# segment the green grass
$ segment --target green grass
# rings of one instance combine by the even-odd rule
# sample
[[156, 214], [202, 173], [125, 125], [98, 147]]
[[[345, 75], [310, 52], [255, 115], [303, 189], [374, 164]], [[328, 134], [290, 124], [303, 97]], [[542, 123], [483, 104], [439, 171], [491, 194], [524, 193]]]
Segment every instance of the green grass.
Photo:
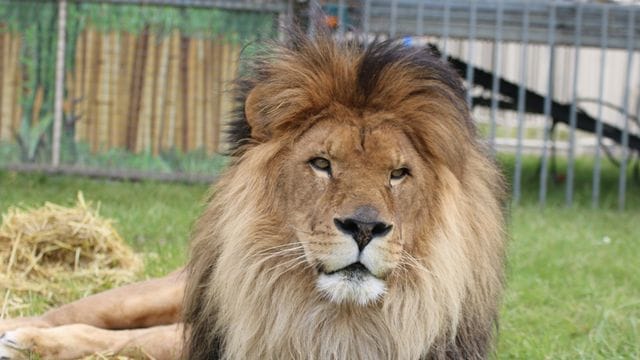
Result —
[[615, 211], [572, 210], [552, 208], [541, 211], [535, 206], [523, 206], [513, 210], [511, 229], [512, 235], [508, 260], [508, 287], [502, 313], [499, 353], [500, 358], [547, 359], [574, 359], [579, 358], [596, 359], [636, 359], [640, 357], [640, 262], [638, 258], [640, 251], [638, 224], [640, 217], [637, 211], [630, 211], [622, 214]]
[[[601, 181], [600, 210], [592, 209], [592, 182], [593, 162], [588, 159], [578, 159], [575, 165], [575, 190], [573, 206], [569, 208], [565, 205], [566, 182], [548, 181], [547, 207], [541, 208], [538, 202], [539, 176], [537, 159], [525, 157], [523, 163], [523, 189], [521, 205], [511, 207], [510, 230], [511, 239], [508, 252], [507, 289], [501, 316], [498, 359], [640, 359], [640, 229], [640, 185], [629, 173], [625, 212], [618, 211], [618, 168], [604, 160]], [[515, 165], [512, 157], [501, 156], [506, 177], [511, 181]], [[566, 174], [566, 162], [559, 158], [556, 179], [563, 179]]]
[[[508, 284], [501, 316], [498, 359], [640, 359], [640, 229], [640, 184], [630, 180], [625, 213], [617, 211], [617, 170], [607, 162], [603, 169], [601, 210], [591, 209], [591, 161], [581, 160], [576, 163], [576, 191], [574, 207], [564, 207], [564, 183], [549, 182], [548, 206], [542, 210], [537, 203], [538, 178], [535, 159], [525, 158], [523, 176], [523, 194], [521, 204], [511, 208], [507, 277]], [[46, 200], [69, 205], [74, 202], [76, 191], [83, 190], [86, 199], [101, 202], [101, 214], [117, 221], [116, 226], [123, 236], [136, 250], [148, 254], [144, 276], [157, 276], [168, 272], [184, 263], [190, 226], [201, 210], [207, 187], [146, 182], [134, 183], [102, 181], [58, 176], [51, 177], [0, 172], [0, 211], [4, 212], [9, 205], [37, 206]], [[510, 179], [514, 166], [512, 158], [502, 158], [505, 170]], [[41, 311], [43, 306], [33, 305], [31, 312]], [[564, 164], [559, 164], [559, 173], [564, 172]]]

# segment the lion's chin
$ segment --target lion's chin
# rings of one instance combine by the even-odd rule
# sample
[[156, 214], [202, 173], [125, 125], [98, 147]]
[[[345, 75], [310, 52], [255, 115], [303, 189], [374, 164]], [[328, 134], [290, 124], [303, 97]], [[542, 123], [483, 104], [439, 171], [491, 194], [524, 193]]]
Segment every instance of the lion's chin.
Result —
[[320, 292], [326, 295], [330, 301], [340, 304], [343, 303], [354, 303], [363, 306], [376, 301], [383, 296], [386, 291], [386, 285], [384, 281], [375, 277], [371, 274], [367, 272], [362, 272], [341, 271], [328, 274], [324, 273], [319, 274], [316, 285]]

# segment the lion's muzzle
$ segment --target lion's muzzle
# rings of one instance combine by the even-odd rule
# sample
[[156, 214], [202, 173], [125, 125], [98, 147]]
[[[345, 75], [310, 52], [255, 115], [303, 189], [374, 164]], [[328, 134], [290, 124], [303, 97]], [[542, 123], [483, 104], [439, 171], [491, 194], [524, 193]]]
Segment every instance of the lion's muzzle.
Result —
[[393, 225], [381, 219], [375, 207], [368, 205], [358, 207], [347, 216], [334, 218], [333, 222], [342, 239], [341, 244], [334, 247], [331, 255], [320, 259], [319, 273], [317, 287], [332, 301], [337, 303], [352, 302], [364, 305], [379, 299], [386, 291], [385, 277], [395, 265], [395, 261], [389, 261], [386, 248], [393, 231]]

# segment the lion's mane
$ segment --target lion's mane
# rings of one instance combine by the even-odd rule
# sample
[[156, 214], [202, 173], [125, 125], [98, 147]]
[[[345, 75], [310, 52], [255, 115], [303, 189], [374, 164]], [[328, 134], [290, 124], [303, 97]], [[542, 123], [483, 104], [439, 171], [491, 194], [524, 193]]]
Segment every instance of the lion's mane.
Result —
[[[239, 99], [242, 105], [231, 130], [233, 156], [229, 167], [214, 186], [209, 204], [194, 228], [184, 318], [189, 329], [185, 349], [185, 359], [303, 359], [441, 359], [446, 358], [475, 359], [486, 358], [491, 351], [503, 285], [504, 215], [502, 178], [476, 137], [459, 76], [427, 49], [407, 47], [392, 41], [376, 42], [363, 47], [336, 43], [324, 34], [311, 39], [294, 33], [287, 45], [273, 45], [253, 62], [240, 82]], [[438, 175], [438, 184], [423, 190], [435, 193], [422, 222], [413, 225], [424, 240], [422, 252], [409, 255], [416, 266], [401, 272], [378, 305], [362, 306], [327, 303], [314, 288], [314, 269], [304, 265], [281, 271], [292, 254], [270, 250], [295, 241], [288, 226], [279, 174], [287, 160], [285, 148], [315, 122], [313, 117], [333, 102], [365, 112], [389, 111], [409, 120], [404, 126], [420, 156], [429, 157], [450, 170]], [[249, 112], [257, 114], [252, 122], [246, 120]]]

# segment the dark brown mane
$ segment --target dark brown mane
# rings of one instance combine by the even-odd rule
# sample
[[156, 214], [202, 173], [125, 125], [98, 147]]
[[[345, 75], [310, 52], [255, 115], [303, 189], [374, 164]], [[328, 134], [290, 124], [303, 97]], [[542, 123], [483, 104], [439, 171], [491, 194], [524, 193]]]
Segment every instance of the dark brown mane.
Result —
[[[338, 103], [348, 108], [364, 111], [388, 111], [398, 113], [398, 108], [404, 110], [413, 123], [407, 122], [408, 131], [413, 133], [426, 129], [437, 132], [437, 126], [422, 123], [428, 121], [446, 122], [445, 126], [458, 128], [458, 133], [469, 132], [469, 139], [473, 138], [473, 128], [464, 99], [464, 89], [459, 76], [427, 47], [410, 47], [396, 40], [375, 41], [365, 46], [352, 43], [336, 43], [327, 33], [310, 38], [299, 32], [291, 32], [288, 44], [270, 44], [246, 66], [247, 72], [238, 82], [236, 99], [239, 105], [229, 129], [229, 141], [232, 154], [241, 155], [248, 144], [263, 142], [275, 133], [310, 126], [308, 119], [318, 114], [332, 103]], [[258, 106], [261, 110], [261, 129], [252, 129], [247, 121], [244, 107], [249, 93], [257, 87], [260, 94]], [[439, 114], [420, 114], [425, 104], [442, 102], [450, 105]], [[430, 106], [429, 111], [438, 110], [439, 106]], [[448, 130], [439, 135], [445, 136], [452, 131]], [[431, 139], [442, 138], [437, 135]]]

